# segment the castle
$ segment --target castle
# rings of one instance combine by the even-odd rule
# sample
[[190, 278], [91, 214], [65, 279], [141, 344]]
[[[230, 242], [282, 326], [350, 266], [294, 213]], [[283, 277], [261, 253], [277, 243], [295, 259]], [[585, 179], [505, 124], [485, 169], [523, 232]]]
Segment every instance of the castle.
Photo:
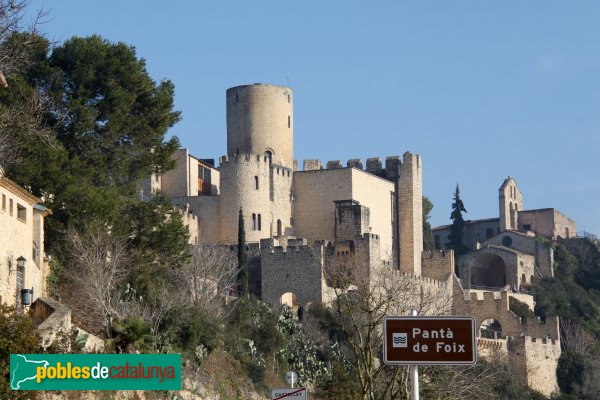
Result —
[[[560, 350], [558, 318], [522, 320], [509, 309], [509, 298], [515, 297], [533, 307], [532, 295], [505, 290], [507, 286], [531, 283], [531, 277], [552, 275], [552, 253], [547, 247], [537, 245], [526, 238], [533, 235], [516, 230], [518, 223], [534, 228], [535, 215], [529, 219], [522, 211], [522, 197], [515, 184], [503, 184], [504, 205], [496, 222], [483, 222], [473, 229], [471, 248], [477, 251], [459, 260], [460, 279], [455, 273], [453, 252], [441, 250], [447, 227], [435, 229], [437, 252], [423, 252], [422, 185], [422, 161], [420, 156], [406, 151], [402, 157], [368, 158], [365, 166], [360, 159], [351, 159], [344, 165], [339, 161], [304, 160], [302, 171], [298, 169], [293, 150], [294, 122], [292, 89], [282, 86], [256, 84], [229, 88], [226, 93], [227, 123], [227, 152], [216, 167], [214, 160], [194, 157], [184, 148], [175, 153], [176, 168], [163, 174], [156, 174], [146, 180], [140, 188], [142, 198], [148, 199], [160, 192], [180, 208], [192, 243], [237, 244], [239, 210], [242, 209], [250, 257], [251, 290], [265, 301], [274, 305], [286, 303], [292, 306], [314, 302], [329, 302], [333, 293], [326, 276], [326, 268], [331, 259], [351, 256], [370, 270], [386, 269], [408, 278], [426, 290], [432, 290], [451, 299], [450, 313], [474, 315], [480, 328], [479, 348], [481, 356], [502, 354], [516, 370], [524, 383], [547, 394], [558, 391], [555, 372]], [[511, 239], [514, 247], [505, 246], [503, 234]], [[488, 235], [486, 243], [478, 235], [483, 228]], [[569, 224], [565, 235], [576, 230]]]

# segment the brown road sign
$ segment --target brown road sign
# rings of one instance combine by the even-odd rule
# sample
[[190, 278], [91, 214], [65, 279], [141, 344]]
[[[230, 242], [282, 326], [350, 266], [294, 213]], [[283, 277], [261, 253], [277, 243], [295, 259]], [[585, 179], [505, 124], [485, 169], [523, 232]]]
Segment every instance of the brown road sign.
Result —
[[385, 317], [384, 322], [384, 363], [391, 365], [472, 365], [476, 363], [476, 345], [475, 322], [474, 317], [460, 316], [430, 317], [409, 316], [405, 317]]

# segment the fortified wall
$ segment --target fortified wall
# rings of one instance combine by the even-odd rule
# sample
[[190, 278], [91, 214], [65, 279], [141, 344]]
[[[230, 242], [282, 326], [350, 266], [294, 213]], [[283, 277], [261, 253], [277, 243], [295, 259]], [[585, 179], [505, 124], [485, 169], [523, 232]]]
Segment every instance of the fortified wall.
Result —
[[559, 391], [556, 376], [556, 371], [561, 352], [559, 341], [548, 338], [539, 338], [527, 336], [522, 336], [518, 337], [507, 337], [508, 359], [510, 364], [513, 369], [514, 374], [521, 383], [541, 392], [547, 396]]
[[295, 245], [288, 242], [288, 246], [277, 246], [274, 239], [263, 239], [260, 243], [261, 269], [261, 290], [262, 300], [275, 306], [281, 305], [280, 298], [286, 293], [295, 293], [298, 304], [305, 304], [309, 302], [322, 302], [326, 300], [324, 293], [326, 287], [324, 275], [324, 243], [317, 243], [310, 245]]
[[455, 310], [458, 315], [473, 315], [480, 326], [483, 321], [490, 319], [494, 319], [499, 322], [501, 329], [501, 337], [510, 336], [529, 336], [537, 338], [550, 338], [557, 341], [560, 341], [559, 328], [559, 321], [557, 316], [548, 316], [544, 322], [540, 317], [526, 318], [517, 317], [509, 308], [508, 291], [501, 291], [499, 292], [467, 293], [462, 296], [455, 296]]

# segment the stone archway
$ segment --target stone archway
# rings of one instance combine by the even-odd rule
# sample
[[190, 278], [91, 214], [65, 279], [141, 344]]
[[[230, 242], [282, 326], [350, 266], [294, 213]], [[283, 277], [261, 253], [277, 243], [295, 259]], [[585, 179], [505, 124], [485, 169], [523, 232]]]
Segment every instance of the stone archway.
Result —
[[290, 307], [291, 308], [297, 308], [299, 303], [298, 302], [298, 297], [295, 293], [291, 292], [287, 292], [283, 294], [282, 294], [279, 299], [279, 303], [280, 305], [284, 305], [284, 304]]
[[484, 320], [481, 324], [479, 328], [479, 336], [482, 338], [494, 339], [498, 339], [502, 338], [502, 327], [499, 321], [493, 318], [489, 318]]
[[507, 283], [507, 269], [504, 260], [499, 255], [488, 253], [482, 253], [475, 258], [470, 264], [471, 277], [472, 287], [493, 288], [503, 288]]

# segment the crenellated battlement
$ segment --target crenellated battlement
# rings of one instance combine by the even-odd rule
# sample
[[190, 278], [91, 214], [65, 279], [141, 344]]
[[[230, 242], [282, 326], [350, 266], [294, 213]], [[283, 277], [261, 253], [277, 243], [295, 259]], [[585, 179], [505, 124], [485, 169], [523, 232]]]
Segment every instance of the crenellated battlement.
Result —
[[453, 250], [437, 250], [435, 251], [423, 251], [421, 254], [421, 258], [422, 268], [421, 272], [424, 276], [443, 281], [447, 280], [450, 275], [454, 273], [454, 254]]
[[503, 308], [505, 304], [508, 310], [508, 297], [506, 291], [497, 292], [499, 291], [490, 291], [486, 292], [480, 291], [473, 291], [465, 293], [465, 301], [484, 303], [495, 306], [502, 305]]
[[[366, 159], [366, 169], [362, 159], [349, 159], [346, 163], [346, 168], [353, 168], [365, 171], [374, 175], [391, 179], [396, 179], [400, 176], [403, 160], [408, 161], [415, 157], [420, 166], [420, 156], [414, 155], [410, 152], [406, 152], [403, 157], [397, 156], [386, 156], [384, 168], [381, 157], [371, 157]], [[303, 171], [310, 171], [339, 169], [344, 168], [342, 160], [330, 160], [325, 163], [318, 159], [305, 159], [303, 163]]]
[[[235, 163], [239, 164], [243, 163], [264, 164], [269, 165], [270, 163], [269, 159], [266, 155], [243, 153], [238, 153], [240, 154], [226, 155], [219, 157], [219, 168], [224, 165]], [[292, 170], [290, 168], [286, 167], [281, 167], [287, 169]]]
[[413, 274], [405, 272], [400, 271], [399, 274], [404, 277], [408, 278], [411, 280], [429, 285], [430, 286], [434, 286], [442, 288], [446, 288], [446, 282], [422, 276], [417, 276]]
[[546, 346], [560, 346], [560, 342], [549, 337], [544, 338], [528, 336], [527, 334], [522, 336], [507, 336], [506, 339], [510, 345], [515, 346], [529, 347]]

